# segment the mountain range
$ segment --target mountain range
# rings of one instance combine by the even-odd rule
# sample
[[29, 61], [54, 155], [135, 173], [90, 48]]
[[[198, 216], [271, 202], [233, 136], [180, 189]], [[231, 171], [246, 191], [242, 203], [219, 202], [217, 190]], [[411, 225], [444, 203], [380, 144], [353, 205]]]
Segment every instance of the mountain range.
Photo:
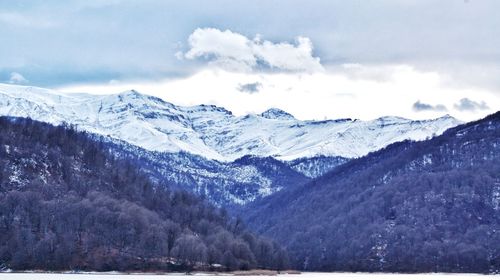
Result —
[[110, 95], [69, 94], [41, 88], [0, 84], [0, 115], [15, 117], [28, 117], [32, 119], [57, 125], [69, 124], [78, 129], [106, 137], [107, 141], [116, 142], [114, 155], [124, 158], [134, 158], [133, 162], [155, 180], [205, 197], [216, 205], [242, 205], [295, 185], [300, 185], [327, 172], [348, 160], [382, 148], [391, 143], [406, 139], [421, 140], [441, 133], [447, 128], [457, 125], [459, 121], [449, 116], [432, 120], [416, 121], [395, 117], [385, 117], [370, 121], [364, 121], [347, 119], [318, 121], [302, 121], [281, 110], [273, 108], [259, 114], [236, 116], [224, 108], [206, 105], [187, 107], [177, 106], [154, 97], [141, 94], [133, 90], [118, 94]]
[[[260, 114], [236, 116], [226, 109], [212, 105], [178, 106], [158, 98], [131, 91], [109, 95], [71, 94], [39, 88], [0, 84], [0, 124], [0, 239], [0, 267], [12, 267], [20, 269], [73, 267], [98, 270], [136, 268], [186, 269], [197, 266], [242, 269], [259, 267], [285, 268], [289, 260], [291, 267], [302, 270], [349, 271], [433, 272], [437, 271], [495, 273], [500, 272], [500, 161], [500, 112], [481, 120], [464, 124], [450, 116], [418, 121], [395, 117], [384, 117], [370, 121], [346, 119], [317, 121], [298, 120], [288, 113], [274, 107]], [[277, 244], [255, 235], [251, 231], [273, 239]]]
[[459, 121], [447, 115], [437, 119], [416, 121], [397, 117], [383, 117], [370, 121], [348, 119], [313, 121], [297, 120], [290, 114], [279, 109], [272, 108], [260, 114], [251, 114], [243, 116], [236, 116], [226, 109], [212, 105], [203, 105], [187, 107], [177, 106], [156, 97], [141, 94], [133, 90], [117, 94], [105, 95], [69, 94], [41, 88], [0, 84], [0, 115], [31, 118], [35, 120], [56, 124], [67, 123], [75, 125], [80, 129], [124, 141], [151, 151], [175, 153], [184, 152], [220, 161], [229, 162], [248, 155], [263, 157], [273, 157], [277, 159], [287, 161], [318, 156], [353, 158], [359, 157], [380, 149], [392, 143], [408, 139], [421, 140], [440, 134], [448, 128], [458, 125]]

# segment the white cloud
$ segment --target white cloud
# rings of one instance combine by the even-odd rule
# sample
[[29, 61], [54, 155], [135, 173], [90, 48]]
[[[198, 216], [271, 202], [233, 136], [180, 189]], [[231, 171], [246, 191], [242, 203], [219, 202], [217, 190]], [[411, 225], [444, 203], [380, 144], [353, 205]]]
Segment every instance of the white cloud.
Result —
[[[155, 82], [131, 83], [122, 83], [118, 85], [83, 86], [61, 89], [70, 92], [87, 92], [99, 94], [107, 94], [120, 92], [133, 88], [143, 93], [157, 96], [167, 101], [180, 105], [212, 104], [225, 107], [236, 115], [243, 115], [249, 113], [260, 113], [272, 107], [283, 109], [299, 119], [347, 118], [372, 119], [386, 115], [393, 115], [416, 119], [426, 119], [439, 117], [447, 113], [439, 110], [412, 110], [416, 100], [423, 100], [430, 104], [440, 104], [449, 109], [448, 113], [461, 120], [474, 120], [493, 112], [500, 107], [500, 99], [494, 91], [478, 88], [461, 88], [451, 87], [442, 82], [443, 77], [435, 72], [422, 72], [413, 67], [406, 65], [382, 66], [391, 74], [381, 78], [377, 67], [357, 65], [360, 75], [338, 71], [326, 71], [310, 73], [276, 72], [271, 73], [261, 72], [234, 72], [217, 69], [206, 69], [188, 77]], [[464, 111], [454, 107], [458, 97], [484, 101], [491, 108], [486, 110]], [[258, 94], [253, 93], [252, 90], [242, 91], [244, 85], [254, 85], [258, 88]]]
[[186, 58], [193, 59], [202, 57], [209, 58], [224, 64], [229, 63], [241, 64], [245, 69], [254, 67], [257, 63], [257, 60], [252, 50], [251, 41], [243, 35], [229, 31], [230, 30], [222, 31], [212, 28], [206, 28], [202, 29], [198, 28], [190, 35], [188, 41], [190, 46], [190, 50], [185, 55]]
[[10, 75], [9, 83], [14, 84], [25, 84], [29, 82], [24, 76], [19, 73], [15, 72], [12, 72]]
[[287, 42], [274, 43], [266, 40], [262, 40], [258, 34], [254, 39], [250, 39], [243, 35], [227, 30], [223, 31], [213, 28], [197, 28], [189, 37], [188, 41], [190, 48], [185, 54], [186, 59], [196, 59], [203, 58], [209, 60], [211, 64], [216, 65], [228, 70], [248, 71], [260, 67], [267, 67], [271, 69], [298, 72], [314, 72], [324, 70], [318, 57], [313, 57], [313, 45], [310, 39], [305, 37], [297, 37], [294, 44]]

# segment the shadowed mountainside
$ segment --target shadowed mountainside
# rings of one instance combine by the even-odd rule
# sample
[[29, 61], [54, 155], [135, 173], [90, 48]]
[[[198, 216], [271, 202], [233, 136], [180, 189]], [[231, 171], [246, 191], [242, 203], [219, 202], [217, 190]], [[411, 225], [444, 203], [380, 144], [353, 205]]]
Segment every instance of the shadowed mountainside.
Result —
[[247, 206], [243, 212], [252, 229], [267, 236], [271, 236], [288, 249], [292, 264], [298, 269], [333, 271], [392, 271], [427, 272], [436, 271], [489, 273], [500, 271], [500, 112], [481, 120], [449, 129], [442, 135], [429, 140], [418, 142], [406, 141], [394, 144], [361, 158], [349, 161], [323, 176], [303, 186], [289, 188]]

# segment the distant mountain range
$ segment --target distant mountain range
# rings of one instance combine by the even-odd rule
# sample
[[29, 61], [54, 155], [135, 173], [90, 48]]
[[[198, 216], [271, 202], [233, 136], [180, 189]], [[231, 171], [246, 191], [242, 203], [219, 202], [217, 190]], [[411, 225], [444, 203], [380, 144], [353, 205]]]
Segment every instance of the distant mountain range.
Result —
[[317, 121], [302, 121], [281, 110], [273, 108], [262, 113], [243, 116], [234, 116], [229, 110], [211, 105], [203, 105], [188, 107], [177, 106], [154, 97], [141, 94], [133, 90], [113, 95], [67, 94], [41, 88], [0, 84], [0, 115], [30, 118], [54, 124], [67, 123], [75, 125], [80, 129], [121, 140], [148, 150], [173, 153], [184, 152], [220, 161], [229, 162], [248, 155], [263, 157], [272, 157], [285, 161], [319, 156], [355, 158], [380, 149], [392, 143], [408, 139], [421, 140], [440, 134], [448, 128], [458, 125], [459, 121], [448, 115], [437, 119], [417, 121], [396, 117], [384, 117], [370, 121], [346, 119]]

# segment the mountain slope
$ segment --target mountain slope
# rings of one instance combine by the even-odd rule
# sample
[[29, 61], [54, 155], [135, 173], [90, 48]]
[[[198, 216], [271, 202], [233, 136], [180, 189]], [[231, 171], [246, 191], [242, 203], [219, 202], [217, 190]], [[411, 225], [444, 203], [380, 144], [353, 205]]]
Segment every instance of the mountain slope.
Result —
[[157, 98], [140, 94], [133, 90], [119, 94], [100, 96], [84, 94], [66, 94], [45, 89], [0, 84], [0, 115], [26, 117], [55, 124], [67, 122], [87, 131], [109, 136], [149, 150], [174, 153], [182, 151], [221, 161], [232, 161], [247, 155], [263, 157], [271, 156], [279, 159], [286, 160], [318, 156], [329, 156], [354, 158], [382, 148], [391, 143], [407, 139], [422, 140], [441, 133], [446, 129], [460, 123], [450, 115], [434, 120], [416, 121], [394, 117], [385, 117], [370, 121], [351, 120], [301, 121], [281, 110], [273, 108], [259, 115], [234, 116], [231, 112], [219, 107], [203, 105], [190, 107], [177, 106]]
[[268, 240], [260, 238], [246, 231], [241, 221], [228, 218], [227, 213], [210, 205], [189, 193], [172, 189], [160, 182], [152, 182], [147, 174], [137, 170], [138, 164], [129, 159], [122, 159], [113, 152], [117, 150], [116, 145], [97, 137], [76, 131], [69, 127], [56, 127], [27, 119], [0, 117], [0, 267], [23, 270], [30, 269], [53, 270], [186, 270], [194, 268], [207, 269], [214, 264], [220, 264], [226, 269], [247, 269], [256, 267], [283, 268], [287, 259], [285, 252]]
[[303, 174], [309, 178], [315, 178], [319, 177], [332, 170], [336, 167], [348, 161], [349, 159], [341, 157], [334, 157], [318, 156], [307, 158], [301, 158], [286, 162], [292, 169]]
[[[221, 162], [207, 159], [203, 157], [182, 152], [178, 153], [168, 153], [152, 152], [124, 143], [109, 146], [110, 151], [117, 157], [131, 161], [140, 169], [156, 182], [163, 182], [173, 187], [194, 193], [205, 198], [215, 205], [224, 206], [242, 205], [269, 195], [282, 189], [308, 182], [311, 179], [287, 164], [272, 158], [262, 158], [247, 156], [232, 162]], [[329, 158], [324, 158], [318, 162], [318, 166], [330, 167]]]
[[315, 270], [380, 271], [401, 271], [422, 272], [441, 271], [490, 273], [500, 272], [500, 189], [500, 112], [481, 120], [447, 130], [443, 135], [426, 141], [416, 142], [407, 141], [393, 144], [382, 150], [348, 162], [304, 186], [289, 188], [247, 206], [243, 212], [251, 227], [261, 233], [275, 238], [288, 249], [296, 268]]

